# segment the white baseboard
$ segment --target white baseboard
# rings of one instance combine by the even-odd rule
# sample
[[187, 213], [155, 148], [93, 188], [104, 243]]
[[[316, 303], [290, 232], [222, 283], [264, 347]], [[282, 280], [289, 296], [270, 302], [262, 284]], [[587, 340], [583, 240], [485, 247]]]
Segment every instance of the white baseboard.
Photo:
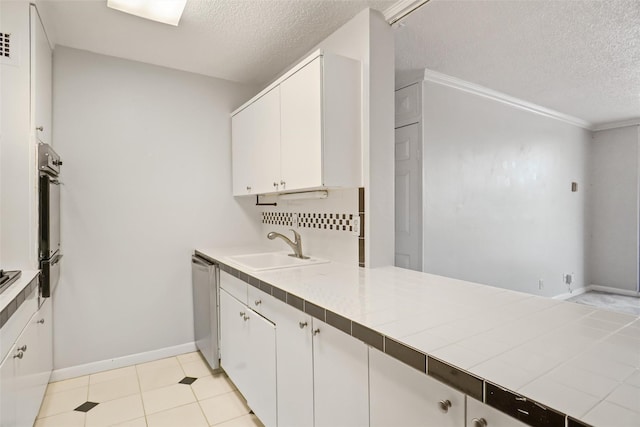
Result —
[[192, 352], [197, 350], [195, 342], [192, 342], [142, 353], [133, 354], [113, 359], [109, 359], [71, 367], [54, 370], [51, 375], [50, 382], [54, 382], [113, 369], [125, 367], [141, 363], [144, 363], [160, 359], [179, 355], [185, 353]]
[[577, 288], [573, 290], [570, 292], [565, 293], [554, 296], [552, 299], [561, 300], [566, 300], [570, 298], [587, 292], [590, 290], [588, 286], [587, 287], [583, 287]]
[[592, 284], [588, 287], [590, 291], [594, 291], [605, 292], [615, 294], [629, 296], [640, 297], [640, 292], [605, 286]]
[[640, 297], [640, 292], [599, 285], [594, 285], [593, 284], [582, 288], [578, 288], [569, 293], [564, 293], [551, 298], [559, 300], [564, 300], [587, 292], [592, 291], [604, 292], [614, 294], [628, 296]]

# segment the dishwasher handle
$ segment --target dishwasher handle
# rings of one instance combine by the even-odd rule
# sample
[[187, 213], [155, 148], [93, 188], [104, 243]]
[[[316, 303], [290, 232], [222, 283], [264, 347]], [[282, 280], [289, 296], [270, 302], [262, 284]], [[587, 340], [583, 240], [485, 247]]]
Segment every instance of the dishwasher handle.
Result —
[[195, 264], [205, 267], [209, 268], [214, 266], [215, 264], [209, 262], [201, 258], [194, 255], [193, 257], [192, 255], [192, 263]]

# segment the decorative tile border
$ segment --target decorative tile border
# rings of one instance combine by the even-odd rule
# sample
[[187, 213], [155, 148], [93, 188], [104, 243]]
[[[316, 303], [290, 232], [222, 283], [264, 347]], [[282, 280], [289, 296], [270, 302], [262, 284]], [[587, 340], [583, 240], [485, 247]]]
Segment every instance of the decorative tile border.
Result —
[[269, 284], [227, 265], [196, 250], [196, 254], [219, 265], [220, 269], [258, 289], [262, 290], [282, 301], [346, 333], [404, 363], [488, 405], [533, 427], [592, 427], [572, 418], [563, 413], [543, 405], [514, 392], [502, 388], [434, 357], [428, 355], [349, 319]]
[[360, 231], [358, 214], [334, 213], [294, 213], [272, 212], [262, 212], [262, 224], [286, 226], [296, 228], [301, 228], [347, 232], [353, 233]]
[[32, 292], [36, 291], [38, 287], [40, 278], [40, 273], [35, 278], [31, 280], [27, 286], [7, 305], [7, 307], [0, 312], [0, 328], [2, 328], [11, 317], [24, 302], [30, 296]]

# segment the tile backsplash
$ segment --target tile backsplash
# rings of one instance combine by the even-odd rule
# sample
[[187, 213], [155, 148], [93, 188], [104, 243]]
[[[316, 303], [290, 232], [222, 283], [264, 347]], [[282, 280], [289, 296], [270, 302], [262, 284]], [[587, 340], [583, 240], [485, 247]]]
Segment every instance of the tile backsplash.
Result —
[[[261, 198], [260, 203], [277, 203], [277, 206], [260, 206], [262, 227], [265, 235], [272, 230], [288, 236], [292, 234], [288, 229], [294, 229], [302, 236], [303, 250], [305, 254], [353, 265], [363, 265], [359, 252], [362, 246], [360, 242], [364, 235], [364, 230], [363, 226], [364, 214], [360, 212], [359, 198], [363, 189], [355, 188], [351, 189], [329, 190], [327, 199], [282, 200], [275, 196], [265, 196]], [[289, 250], [285, 244], [276, 240], [272, 244], [283, 250]]]

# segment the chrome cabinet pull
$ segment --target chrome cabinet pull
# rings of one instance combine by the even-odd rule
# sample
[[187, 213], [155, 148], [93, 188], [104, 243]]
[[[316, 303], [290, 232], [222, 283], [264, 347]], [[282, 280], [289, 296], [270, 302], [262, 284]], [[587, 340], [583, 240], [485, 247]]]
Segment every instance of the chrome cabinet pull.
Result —
[[305, 328], [308, 324], [307, 322], [299, 322], [299, 326], [301, 330], [302, 329]]
[[244, 316], [243, 318], [245, 322], [248, 320], [249, 320], [249, 316]]
[[45, 323], [45, 319], [41, 319], [36, 322], [36, 323], [40, 324], [44, 324]]
[[247, 186], [246, 189], [248, 192], [251, 192], [251, 186]]
[[287, 183], [283, 180], [281, 180], [280, 183], [280, 185], [284, 186], [282, 187], [284, 188], [286, 184]]
[[27, 346], [25, 345], [22, 346], [17, 348], [17, 351], [22, 352], [26, 352], [27, 350]]
[[473, 426], [474, 427], [487, 427], [488, 423], [487, 423], [486, 419], [482, 418], [473, 418], [472, 422]]
[[24, 355], [24, 353], [22, 351], [20, 351], [12, 357], [15, 359], [15, 358], [22, 359]]
[[319, 334], [320, 333], [320, 329], [316, 329], [313, 331], [313, 335], [315, 336]]
[[261, 300], [257, 300], [253, 302], [255, 303], [254, 304], [257, 306], [259, 306], [262, 302]]
[[438, 404], [442, 412], [447, 413], [449, 409], [452, 405], [450, 400], [446, 399], [448, 400], [441, 400]]
[[42, 125], [37, 127], [36, 128], [37, 131], [41, 131], [41, 133], [44, 129], [44, 128]]
[[277, 182], [273, 182], [273, 185], [277, 190], [278, 184]]
[[240, 317], [245, 317], [246, 312], [245, 314], [245, 312], [241, 312], [239, 313]]

